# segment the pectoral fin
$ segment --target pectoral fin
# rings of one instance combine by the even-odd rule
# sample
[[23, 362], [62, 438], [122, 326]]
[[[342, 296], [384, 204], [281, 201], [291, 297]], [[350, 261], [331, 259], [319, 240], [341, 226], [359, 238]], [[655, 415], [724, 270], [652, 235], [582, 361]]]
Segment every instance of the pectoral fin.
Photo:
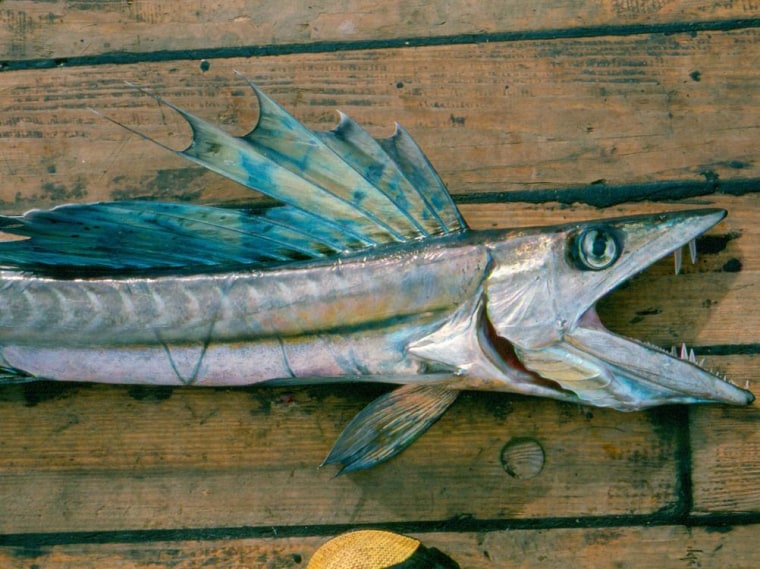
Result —
[[441, 416], [457, 397], [458, 391], [435, 385], [405, 385], [376, 399], [355, 416], [341, 434], [323, 464], [343, 463], [340, 474], [368, 468], [392, 458], [403, 450], [421, 435]]

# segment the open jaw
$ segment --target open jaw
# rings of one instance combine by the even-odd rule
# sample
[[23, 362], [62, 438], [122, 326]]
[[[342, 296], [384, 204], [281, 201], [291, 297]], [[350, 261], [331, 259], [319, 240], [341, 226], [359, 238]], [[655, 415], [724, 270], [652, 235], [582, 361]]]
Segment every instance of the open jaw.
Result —
[[[490, 346], [490, 357], [498, 356], [500, 366], [509, 377], [507, 390], [539, 395], [601, 407], [609, 407], [624, 411], [633, 411], [666, 404], [717, 403], [744, 405], [752, 403], [754, 396], [748, 389], [741, 388], [721, 374], [706, 369], [696, 355], [684, 345], [669, 351], [642, 341], [615, 334], [604, 327], [595, 310], [596, 301], [624, 281], [670, 253], [676, 256], [676, 272], [680, 271], [682, 247], [688, 246], [692, 260], [697, 260], [694, 239], [723, 217], [717, 210], [691, 213], [683, 212], [681, 219], [669, 214], [666, 221], [672, 225], [671, 230], [661, 230], [659, 235], [646, 237], [644, 231], [636, 229], [626, 234], [631, 250], [625, 252], [617, 268], [610, 268], [608, 277], [598, 277], [605, 282], [592, 293], [576, 301], [577, 315], [570, 319], [559, 337], [545, 344], [521, 345], [517, 336], [507, 339], [498, 330], [498, 323], [488, 314], [485, 336]], [[632, 225], [630, 220], [622, 220], [614, 230], [624, 232], [626, 224]], [[651, 255], [648, 259], [643, 253], [648, 247]]]
[[745, 406], [755, 400], [752, 393], [735, 385], [724, 376], [704, 368], [692, 350], [687, 349], [685, 345], [668, 351], [642, 341], [617, 335], [604, 328], [592, 306], [582, 317], [573, 333], [567, 336], [567, 342], [571, 349], [596, 364], [601, 371], [600, 380], [606, 382], [604, 395], [589, 393], [590, 398], [599, 397], [597, 405], [613, 407], [622, 410], [637, 410], [664, 404], [684, 403], [688, 404], [712, 402]]
[[666, 404], [720, 403], [736, 405], [748, 405], [756, 399], [750, 391], [737, 386], [730, 379], [715, 371], [708, 370], [684, 344], [679, 348], [674, 347], [669, 351], [645, 342], [612, 333], [601, 324], [594, 308], [590, 308], [584, 315], [574, 333], [562, 341], [540, 350], [522, 350], [494, 334], [492, 326], [486, 321], [484, 337], [488, 338], [490, 356], [509, 378], [509, 391], [625, 411], [635, 411]]

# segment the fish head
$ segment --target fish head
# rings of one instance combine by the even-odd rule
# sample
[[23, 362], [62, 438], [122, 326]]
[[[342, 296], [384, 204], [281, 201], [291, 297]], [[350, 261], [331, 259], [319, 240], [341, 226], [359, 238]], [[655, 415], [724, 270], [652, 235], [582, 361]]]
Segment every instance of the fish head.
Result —
[[676, 252], [724, 218], [725, 210], [709, 209], [620, 218], [539, 229], [529, 229], [489, 244], [493, 266], [485, 285], [485, 320], [491, 359], [504, 371], [505, 390], [552, 397], [590, 405], [632, 411], [664, 404], [716, 402], [741, 405], [751, 403], [755, 397], [748, 391], [737, 387], [722, 377], [701, 367], [693, 353], [685, 349], [669, 352], [644, 342], [616, 335], [603, 326], [595, 310], [596, 302], [620, 284], [668, 254]]

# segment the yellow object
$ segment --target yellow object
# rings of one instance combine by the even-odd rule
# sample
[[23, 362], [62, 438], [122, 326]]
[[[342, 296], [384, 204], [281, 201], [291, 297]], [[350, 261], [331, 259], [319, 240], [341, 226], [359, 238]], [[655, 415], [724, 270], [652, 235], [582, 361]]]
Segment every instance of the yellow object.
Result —
[[389, 532], [376, 530], [359, 530], [341, 535], [327, 542], [316, 551], [306, 569], [384, 569], [398, 565], [408, 560], [417, 550], [421, 546], [419, 541], [409, 537]]

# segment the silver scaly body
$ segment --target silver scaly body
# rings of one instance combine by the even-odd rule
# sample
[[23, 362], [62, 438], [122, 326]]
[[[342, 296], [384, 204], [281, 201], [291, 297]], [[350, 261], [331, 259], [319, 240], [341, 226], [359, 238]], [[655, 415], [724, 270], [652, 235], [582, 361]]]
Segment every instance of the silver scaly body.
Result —
[[384, 376], [415, 379], [426, 363], [408, 352], [406, 347], [441, 327], [460, 306], [476, 295], [489, 264], [485, 246], [454, 242], [435, 247], [419, 247], [370, 258], [365, 256], [274, 270], [204, 275], [114, 279], [61, 280], [42, 277], [6, 276], [2, 283], [0, 314], [0, 353], [5, 366], [24, 370], [35, 376], [60, 380], [171, 385], [244, 385], [270, 380]]

